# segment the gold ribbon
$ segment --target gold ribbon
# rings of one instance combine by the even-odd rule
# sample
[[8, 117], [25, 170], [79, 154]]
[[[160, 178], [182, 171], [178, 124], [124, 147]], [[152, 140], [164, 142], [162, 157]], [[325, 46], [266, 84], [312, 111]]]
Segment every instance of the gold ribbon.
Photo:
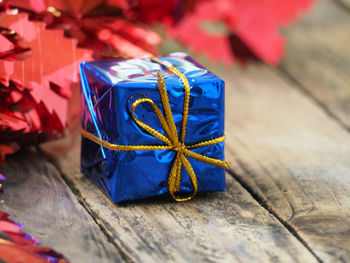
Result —
[[[225, 136], [218, 137], [213, 139], [190, 145], [185, 145], [185, 139], [187, 122], [189, 110], [190, 86], [186, 77], [173, 66], [165, 65], [173, 74], [179, 77], [184, 87], [185, 92], [184, 96], [183, 115], [181, 131], [181, 138], [179, 139], [170, 105], [164, 80], [158, 71], [158, 87], [165, 115], [165, 117], [156, 104], [150, 98], [141, 98], [136, 100], [131, 107], [131, 115], [136, 124], [153, 136], [167, 145], [120, 145], [112, 144], [99, 138], [83, 129], [81, 131], [82, 135], [102, 146], [111, 150], [118, 151], [130, 151], [147, 150], [151, 151], [168, 149], [176, 152], [176, 156], [168, 180], [168, 189], [171, 196], [177, 201], [186, 201], [191, 199], [196, 195], [198, 188], [197, 177], [187, 157], [190, 157], [206, 163], [220, 167], [224, 167], [228, 168], [229, 163], [221, 160], [205, 156], [194, 152], [189, 149], [192, 149], [217, 144], [225, 140]], [[137, 106], [143, 103], [149, 103], [159, 120], [166, 134], [162, 134], [137, 118], [134, 113]], [[186, 169], [193, 186], [193, 191], [189, 196], [185, 197], [176, 196], [176, 193], [180, 191], [180, 186], [182, 166]], [[164, 65], [158, 58], [152, 58], [152, 60], [160, 64]]]

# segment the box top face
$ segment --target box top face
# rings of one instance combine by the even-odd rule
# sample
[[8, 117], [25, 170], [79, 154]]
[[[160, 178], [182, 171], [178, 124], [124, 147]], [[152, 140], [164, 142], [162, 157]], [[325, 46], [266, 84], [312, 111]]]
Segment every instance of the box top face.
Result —
[[[166, 78], [173, 75], [167, 68], [149, 59], [129, 59], [125, 60], [111, 60], [87, 62], [83, 62], [81, 65], [82, 74], [89, 75], [93, 72], [94, 77], [98, 78], [106, 84], [114, 85], [119, 83], [138, 82], [157, 82], [157, 72], [160, 71], [164, 78]], [[193, 78], [201, 76], [209, 75], [213, 78], [213, 74], [192, 59], [185, 53], [178, 52], [159, 58], [164, 64], [168, 64], [175, 67], [189, 78]]]

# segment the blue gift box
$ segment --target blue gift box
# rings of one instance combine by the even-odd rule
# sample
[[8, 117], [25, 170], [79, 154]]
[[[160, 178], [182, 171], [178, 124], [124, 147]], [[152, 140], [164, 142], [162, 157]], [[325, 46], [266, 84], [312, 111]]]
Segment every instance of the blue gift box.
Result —
[[[147, 59], [108, 60], [104, 61], [83, 62], [80, 69], [81, 75], [81, 111], [82, 129], [102, 140], [111, 144], [120, 145], [164, 145], [164, 143], [136, 124], [131, 114], [131, 107], [137, 99], [146, 97], [152, 100], [162, 112], [163, 106], [158, 88], [158, 71], [164, 80], [174, 121], [178, 134], [180, 134], [183, 116], [184, 94], [184, 87], [179, 77], [173, 74], [164, 64], [174, 67], [186, 77], [190, 86], [189, 110], [185, 141], [185, 146], [213, 139], [224, 135], [224, 81], [206, 69], [184, 53], [173, 53], [159, 58], [163, 64]], [[168, 178], [177, 153], [173, 149], [153, 150], [117, 151], [104, 147], [92, 140], [83, 136], [82, 140], [81, 163], [81, 171], [94, 182], [115, 202], [138, 199], [160, 195], [168, 192]], [[199, 192], [221, 191], [225, 190], [225, 168], [215, 166], [187, 156], [197, 179]], [[161, 133], [165, 134], [164, 130], [154, 111], [150, 105], [144, 103], [139, 105], [135, 111], [136, 117]], [[191, 149], [190, 151], [213, 158], [224, 160], [224, 141], [216, 144]], [[185, 193], [193, 191], [193, 186], [186, 169], [182, 168], [180, 190]]]

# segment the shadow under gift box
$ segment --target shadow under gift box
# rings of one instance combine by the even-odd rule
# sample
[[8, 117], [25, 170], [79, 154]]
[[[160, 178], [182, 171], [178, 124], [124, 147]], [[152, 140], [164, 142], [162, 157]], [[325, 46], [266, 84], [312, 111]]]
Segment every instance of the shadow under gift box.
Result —
[[[86, 62], [81, 63], [81, 112], [82, 128], [103, 140], [117, 145], [160, 145], [165, 144], [136, 125], [130, 113], [131, 104], [137, 99], [147, 97], [153, 100], [162, 111], [162, 103], [158, 89], [157, 72], [160, 71], [165, 81], [175, 124], [180, 136], [183, 112], [184, 88], [182, 82], [165, 67], [148, 59], [129, 59], [127, 60], [113, 60]], [[160, 195], [168, 192], [168, 178], [177, 152], [171, 150], [141, 151], [115, 151], [105, 148], [82, 136], [81, 167], [82, 173], [93, 181], [115, 202], [138, 199]], [[167, 63], [177, 68], [188, 79], [190, 86], [190, 97], [188, 121], [186, 131], [185, 144], [192, 144], [215, 138], [224, 135], [224, 81], [206, 69], [184, 53], [173, 53], [167, 56], [159, 58], [163, 63]], [[192, 166], [197, 178], [199, 192], [221, 191], [225, 189], [225, 169], [187, 157]], [[164, 134], [165, 133], [155, 113], [150, 105], [143, 103], [138, 106], [135, 112], [137, 117], [142, 121]], [[222, 160], [224, 159], [224, 141], [218, 144], [192, 149], [195, 153]], [[193, 187], [186, 171], [182, 166], [181, 184], [180, 191], [191, 192]]]

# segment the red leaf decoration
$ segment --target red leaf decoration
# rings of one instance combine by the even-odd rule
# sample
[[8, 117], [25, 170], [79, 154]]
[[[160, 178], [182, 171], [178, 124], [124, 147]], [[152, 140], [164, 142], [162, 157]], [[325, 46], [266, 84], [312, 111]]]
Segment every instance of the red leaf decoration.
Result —
[[290, 1], [270, 0], [265, 2], [267, 8], [271, 14], [277, 21], [281, 26], [287, 26], [293, 21], [299, 18], [299, 17], [302, 12], [310, 9], [315, 0], [296, 0]]
[[[174, 27], [168, 27], [168, 33], [170, 37], [177, 39], [184, 44], [192, 48], [194, 52], [206, 54], [213, 62], [223, 61], [226, 65], [232, 63], [234, 59], [231, 49], [231, 45], [229, 39], [226, 34], [217, 34], [213, 35], [201, 28], [202, 22], [209, 22], [211, 23], [223, 21], [228, 12], [232, 12], [232, 8], [228, 10], [220, 8], [221, 6], [212, 1], [208, 1], [197, 5], [194, 12], [187, 15]], [[214, 12], [210, 10], [216, 10]]]
[[[193, 12], [185, 16], [173, 27], [168, 28], [169, 36], [178, 39], [185, 44], [191, 47], [197, 52], [206, 53], [212, 61], [222, 61], [226, 64], [233, 63], [235, 50], [233, 50], [228, 35], [233, 34], [250, 49], [253, 54], [257, 57], [272, 65], [277, 64], [283, 55], [285, 43], [283, 38], [279, 33], [279, 28], [286, 25], [296, 18], [303, 9], [309, 8], [313, 0], [291, 0], [287, 1], [269, 0], [264, 1], [258, 0], [208, 0], [196, 4]], [[213, 35], [206, 31], [201, 27], [202, 23], [210, 21], [212, 23], [221, 23], [225, 25], [228, 31], [226, 34], [218, 35]]]
[[175, 0], [166, 0], [168, 1], [160, 0], [138, 0], [136, 4], [130, 6], [130, 8], [127, 12], [128, 17], [134, 20], [140, 21], [149, 24], [157, 22], [170, 23], [172, 19], [172, 17], [176, 15], [176, 8], [178, 4], [179, 6], [181, 1]]

